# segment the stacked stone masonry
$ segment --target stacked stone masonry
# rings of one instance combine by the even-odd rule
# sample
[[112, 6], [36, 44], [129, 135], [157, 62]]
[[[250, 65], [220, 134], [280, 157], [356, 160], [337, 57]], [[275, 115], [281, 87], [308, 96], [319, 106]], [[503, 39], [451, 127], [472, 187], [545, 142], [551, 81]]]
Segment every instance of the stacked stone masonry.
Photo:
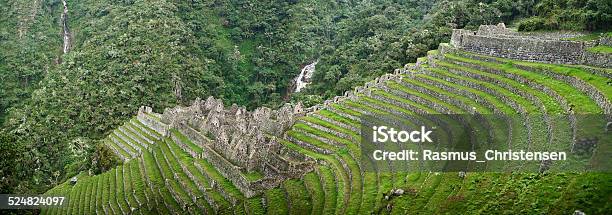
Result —
[[474, 31], [459, 29], [454, 29], [451, 39], [451, 45], [466, 51], [506, 58], [530, 61], [564, 64], [582, 64], [608, 68], [612, 68], [612, 55], [604, 53], [595, 53], [587, 51], [587, 49], [598, 45], [604, 45], [609, 44], [610, 39], [606, 38], [596, 41], [577, 41], [563, 40], [580, 34], [573, 33], [556, 33], [540, 34], [532, 33], [528, 34], [516, 32], [507, 28], [501, 23], [497, 25], [481, 25], [478, 31]]
[[[268, 108], [260, 108], [250, 112], [243, 107], [233, 106], [227, 109], [223, 107], [223, 101], [210, 97], [205, 101], [197, 99], [192, 106], [166, 109], [162, 115], [156, 116], [149, 107], [142, 107], [139, 111], [137, 118], [142, 123], [175, 142], [182, 149], [195, 158], [205, 159], [213, 165], [224, 177], [228, 179], [247, 197], [255, 196], [262, 191], [276, 186], [285, 179], [301, 177], [305, 173], [312, 170], [314, 162], [312, 158], [301, 156], [292, 156], [299, 153], [287, 153], [288, 150], [271, 136], [280, 136], [295, 122], [295, 118], [304, 114], [300, 105], [294, 106], [287, 105], [278, 110], [272, 110]], [[263, 177], [255, 180], [249, 179], [244, 175], [254, 172], [262, 173]], [[202, 149], [199, 153], [189, 144], [193, 144]], [[185, 135], [187, 139], [181, 136], [176, 135]], [[176, 129], [180, 134], [174, 133]]]

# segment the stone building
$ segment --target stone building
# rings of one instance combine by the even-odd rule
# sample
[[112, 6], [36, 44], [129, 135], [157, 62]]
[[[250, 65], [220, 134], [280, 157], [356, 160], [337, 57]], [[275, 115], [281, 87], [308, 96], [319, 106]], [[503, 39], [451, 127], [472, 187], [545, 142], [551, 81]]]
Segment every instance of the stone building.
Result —
[[[245, 107], [233, 105], [226, 109], [221, 100], [210, 97], [205, 101], [198, 99], [189, 107], [178, 107], [166, 109], [157, 120], [149, 107], [142, 107], [138, 115], [139, 119], [162, 135], [172, 138], [180, 146], [194, 157], [207, 159], [225, 177], [232, 181], [247, 197], [257, 195], [260, 191], [274, 187], [287, 178], [295, 178], [300, 177], [305, 173], [312, 170], [314, 160], [301, 154], [288, 149], [278, 142], [276, 138], [280, 136], [294, 124], [296, 116], [303, 114], [301, 105], [293, 106], [288, 104], [277, 110], [262, 107], [252, 111], [247, 111]], [[245, 175], [256, 173], [262, 178], [253, 180]], [[196, 145], [203, 151], [194, 151], [192, 147], [187, 146], [192, 143]], [[178, 135], [185, 135], [190, 143], [185, 143], [185, 139]]]
[[538, 62], [565, 64], [582, 64], [610, 68], [612, 67], [612, 55], [608, 53], [597, 53], [588, 51], [589, 48], [599, 45], [609, 45], [610, 38], [605, 37], [594, 41], [572, 41], [567, 39], [581, 35], [580, 33], [570, 32], [555, 32], [541, 33], [543, 32], [529, 33], [517, 32], [504, 26], [503, 22], [497, 25], [481, 25], [477, 31], [461, 29], [454, 29], [450, 43], [454, 46], [463, 50], [483, 54], [506, 58]]

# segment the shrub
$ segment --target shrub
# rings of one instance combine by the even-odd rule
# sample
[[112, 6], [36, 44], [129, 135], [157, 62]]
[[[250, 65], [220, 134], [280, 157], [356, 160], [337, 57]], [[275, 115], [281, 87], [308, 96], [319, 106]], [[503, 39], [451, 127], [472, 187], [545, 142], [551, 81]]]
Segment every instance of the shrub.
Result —
[[530, 31], [539, 30], [544, 28], [544, 20], [541, 18], [537, 17], [534, 17], [530, 18], [520, 22], [518, 26], [518, 30], [521, 31]]

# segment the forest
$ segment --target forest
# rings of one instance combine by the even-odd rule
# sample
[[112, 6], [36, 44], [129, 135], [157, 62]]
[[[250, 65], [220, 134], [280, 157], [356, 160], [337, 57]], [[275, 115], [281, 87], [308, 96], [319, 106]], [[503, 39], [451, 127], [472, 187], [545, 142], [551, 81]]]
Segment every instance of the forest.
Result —
[[[196, 98], [205, 98], [212, 95], [223, 100], [226, 105], [237, 104], [252, 109], [263, 106], [275, 108], [287, 102], [302, 102], [309, 107], [416, 60], [449, 39], [453, 29], [462, 28], [473, 29], [482, 24], [506, 23], [523, 31], [567, 30], [593, 32], [611, 30], [612, 2], [605, 0], [442, 0], [438, 1], [422, 0], [282, 0], [260, 1], [236, 0], [197, 0], [192, 1], [164, 0], [91, 0], [66, 1], [69, 9], [67, 22], [72, 38], [69, 53], [62, 53], [61, 18], [63, 7], [62, 0], [0, 0], [0, 72], [0, 193], [41, 193], [82, 171], [103, 172], [116, 163], [108, 150], [101, 146], [100, 139], [134, 115], [140, 106], [147, 105], [161, 113], [165, 108], [189, 104]], [[303, 66], [318, 61], [311, 83], [303, 92], [292, 93], [293, 81]]]

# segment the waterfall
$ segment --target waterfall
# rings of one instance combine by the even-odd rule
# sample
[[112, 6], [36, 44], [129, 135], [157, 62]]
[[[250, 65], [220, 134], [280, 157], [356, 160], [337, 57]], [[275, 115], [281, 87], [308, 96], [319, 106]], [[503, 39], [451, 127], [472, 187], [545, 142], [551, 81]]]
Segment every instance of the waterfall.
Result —
[[299, 92], [309, 84], [313, 73], [314, 73], [316, 64], [318, 63], [318, 60], [314, 62], [305, 66], [301, 71], [299, 75], [294, 79], [295, 87], [295, 91], [293, 92]]
[[62, 0], [63, 6], [63, 12], [61, 16], [62, 27], [63, 35], [63, 53], [65, 54], [69, 52], [70, 48], [70, 34], [68, 26], [67, 19], [68, 8], [66, 0]]

